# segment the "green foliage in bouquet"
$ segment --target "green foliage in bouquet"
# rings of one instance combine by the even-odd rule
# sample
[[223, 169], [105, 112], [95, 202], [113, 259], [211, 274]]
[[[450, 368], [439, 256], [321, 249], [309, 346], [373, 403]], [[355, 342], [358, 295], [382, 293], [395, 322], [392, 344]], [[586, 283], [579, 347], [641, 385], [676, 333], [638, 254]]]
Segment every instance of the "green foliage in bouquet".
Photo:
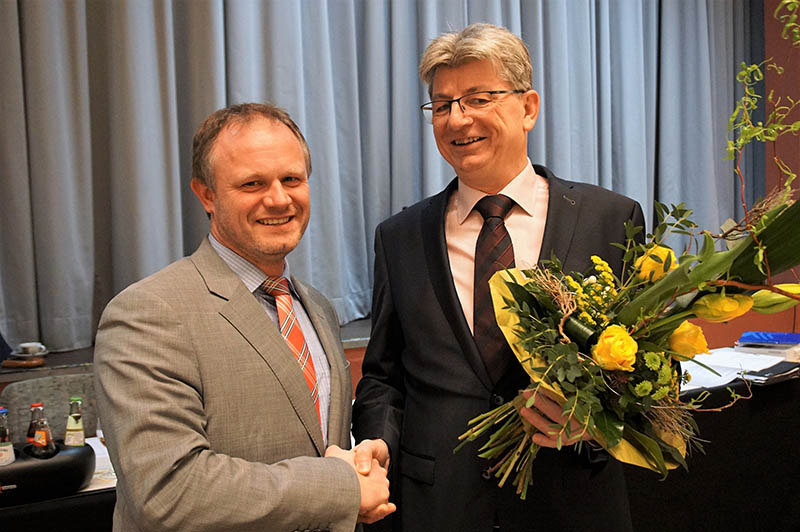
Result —
[[[716, 238], [706, 231], [696, 235], [690, 212], [681, 205], [667, 207], [657, 203], [658, 224], [643, 244], [636, 242], [640, 227], [628, 226], [623, 258], [628, 267], [617, 275], [600, 257], [592, 257], [594, 269], [586, 273], [565, 273], [556, 257], [538, 269], [499, 271], [490, 282], [498, 323], [531, 382], [528, 399], [522, 392], [512, 401], [470, 421], [471, 428], [461, 436], [462, 446], [495, 428], [478, 455], [496, 462], [494, 470], [502, 486], [511, 475], [521, 497], [525, 499], [538, 446], [531, 440], [536, 431], [518, 412], [534, 404], [537, 394], [544, 393], [561, 404], [563, 416], [577, 423], [578, 428], [553, 426], [557, 447], [586, 433], [617, 460], [654, 470], [665, 477], [670, 469], [686, 465], [685, 458], [688, 448], [700, 448], [692, 415], [704, 396], [683, 403], [679, 396], [680, 384], [690, 379], [689, 371], [680, 371], [678, 362], [691, 361], [695, 354], [708, 351], [701, 328], [686, 320], [695, 316], [710, 321], [727, 321], [753, 308], [753, 297], [741, 293], [744, 288], [761, 288], [770, 294], [785, 291], [761, 283], [768, 258], [773, 274], [800, 263], [800, 206], [782, 193], [783, 203], [770, 209], [728, 250], [715, 250]], [[672, 233], [689, 234], [692, 245], [677, 257], [663, 241]], [[798, 295], [778, 295], [797, 303]]]

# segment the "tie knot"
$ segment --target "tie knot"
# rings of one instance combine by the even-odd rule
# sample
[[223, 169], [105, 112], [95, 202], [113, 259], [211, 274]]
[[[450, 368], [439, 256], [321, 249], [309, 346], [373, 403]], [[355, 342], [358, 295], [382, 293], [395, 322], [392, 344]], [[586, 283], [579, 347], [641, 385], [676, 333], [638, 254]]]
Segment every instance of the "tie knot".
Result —
[[281, 295], [290, 295], [288, 278], [282, 277], [268, 277], [262, 285], [262, 287], [266, 293], [274, 297]]
[[475, 205], [475, 209], [481, 214], [485, 221], [492, 217], [497, 218], [504, 219], [515, 203], [512, 199], [504, 195], [489, 195], [484, 197]]

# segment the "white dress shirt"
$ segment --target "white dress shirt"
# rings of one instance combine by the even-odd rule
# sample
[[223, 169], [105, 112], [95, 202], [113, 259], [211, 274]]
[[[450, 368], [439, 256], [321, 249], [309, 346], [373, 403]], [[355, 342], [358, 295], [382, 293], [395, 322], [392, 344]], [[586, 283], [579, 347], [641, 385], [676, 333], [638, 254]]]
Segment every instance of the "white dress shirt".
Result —
[[[458, 296], [468, 325], [473, 331], [473, 307], [474, 261], [477, 239], [483, 224], [483, 218], [474, 208], [478, 201], [488, 194], [470, 187], [459, 179], [457, 190], [450, 196], [445, 215], [445, 232], [450, 266]], [[529, 159], [527, 166], [498, 193], [505, 195], [514, 200], [516, 204], [505, 218], [505, 225], [513, 243], [515, 259], [515, 266], [519, 268], [530, 268], [536, 265], [539, 259], [546, 221], [549, 192], [548, 182], [545, 178], [536, 174]]]

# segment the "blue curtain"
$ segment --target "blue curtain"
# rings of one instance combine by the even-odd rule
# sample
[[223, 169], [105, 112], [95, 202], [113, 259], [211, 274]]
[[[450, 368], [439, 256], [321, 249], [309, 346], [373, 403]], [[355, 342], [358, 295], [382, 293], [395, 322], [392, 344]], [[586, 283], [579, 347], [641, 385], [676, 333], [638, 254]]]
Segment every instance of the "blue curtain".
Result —
[[[723, 161], [727, 116], [733, 108], [735, 68], [759, 41], [757, 18], [746, 3], [711, 0], [662, 1], [652, 0], [418, 0], [249, 1], [245, 0], [122, 0], [26, 1], [0, 0], [0, 193], [5, 200], [0, 219], [0, 329], [11, 342], [40, 339], [54, 350], [90, 346], [100, 312], [111, 297], [129, 284], [192, 252], [208, 230], [207, 218], [189, 189], [191, 137], [204, 116], [230, 103], [268, 100], [287, 108], [307, 136], [313, 159], [311, 224], [299, 248], [289, 256], [293, 269], [332, 299], [343, 323], [368, 314], [372, 281], [372, 235], [377, 223], [406, 206], [442, 189], [454, 174], [438, 153], [430, 130], [417, 108], [428, 96], [417, 76], [417, 62], [433, 37], [478, 21], [504, 25], [528, 42], [534, 65], [534, 86], [542, 95], [543, 109], [530, 141], [530, 158], [568, 179], [599, 184], [635, 198], [647, 208], [655, 200], [671, 203], [686, 201], [703, 227], [715, 228], [737, 212], [737, 191], [730, 161]], [[757, 166], [747, 179], [761, 180]]]

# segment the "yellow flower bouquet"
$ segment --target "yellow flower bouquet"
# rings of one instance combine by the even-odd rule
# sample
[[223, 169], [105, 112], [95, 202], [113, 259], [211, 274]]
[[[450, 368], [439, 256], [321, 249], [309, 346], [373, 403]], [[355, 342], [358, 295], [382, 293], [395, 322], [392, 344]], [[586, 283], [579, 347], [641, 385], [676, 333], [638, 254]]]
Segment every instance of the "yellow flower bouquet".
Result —
[[[665, 477], [670, 469], [687, 466], [685, 458], [688, 449], [700, 446], [691, 412], [699, 407], [704, 395], [684, 402], [679, 395], [681, 383], [689, 381], [688, 367], [696, 354], [709, 350], [701, 327], [686, 320], [693, 317], [713, 322], [728, 321], [752, 309], [768, 311], [798, 304], [797, 285], [770, 286], [765, 279], [800, 263], [800, 203], [793, 202], [789, 184], [750, 210], [744, 231], [713, 235], [706, 230], [696, 235], [690, 212], [681, 205], [670, 208], [656, 203], [659, 223], [641, 244], [641, 228], [626, 225], [627, 243], [618, 245], [624, 250], [624, 272], [614, 272], [600, 257], [593, 257], [593, 272], [565, 273], [556, 257], [537, 269], [500, 271], [489, 281], [498, 325], [532, 383], [513, 400], [470, 421], [457, 449], [485, 433], [491, 433], [478, 455], [495, 462], [493, 469], [502, 486], [511, 477], [519, 495], [525, 499], [538, 446], [530, 439], [537, 430], [518, 414], [522, 406], [532, 407], [537, 393], [545, 393], [561, 402], [563, 416], [572, 422], [552, 429], [558, 443], [575, 440], [575, 423], [616, 460], [653, 470]], [[678, 257], [664, 242], [672, 232], [689, 236], [690, 246]], [[718, 251], [714, 243], [725, 240], [727, 249]], [[758, 290], [755, 297], [746, 294]]]
[[[525, 498], [539, 446], [531, 440], [537, 429], [520, 416], [521, 407], [532, 407], [539, 392], [561, 402], [565, 426], [554, 425], [551, 433], [558, 445], [588, 436], [617, 460], [656, 471], [665, 477], [670, 469], [686, 466], [685, 455], [692, 446], [700, 448], [692, 412], [698, 408], [707, 393], [684, 402], [679, 395], [681, 383], [687, 382], [694, 355], [709, 350], [701, 327], [687, 320], [691, 318], [724, 323], [751, 310], [768, 314], [785, 310], [800, 302], [800, 283], [771, 285], [771, 277], [800, 264], [800, 203], [792, 200], [791, 182], [797, 177], [777, 155], [773, 158], [785, 181], [782, 186], [748, 209], [743, 200], [745, 216], [742, 221], [726, 223], [722, 233], [698, 232], [687, 208], [656, 203], [657, 227], [642, 240], [642, 229], [626, 224], [626, 242], [612, 244], [624, 250], [623, 271], [615, 272], [600, 258], [592, 256], [593, 272], [565, 273], [556, 257], [537, 269], [499, 271], [489, 282], [498, 325], [530, 380], [530, 386], [511, 401], [471, 420], [456, 450], [486, 433], [489, 437], [479, 450], [479, 456], [495, 462], [493, 469], [501, 486], [511, 477], [521, 498]], [[784, 134], [800, 134], [800, 122], [788, 119], [800, 101], [769, 94], [763, 101], [769, 106], [762, 121], [752, 119], [761, 99], [755, 89], [768, 67], [780, 75], [781, 67], [769, 62], [743, 66], [737, 77], [745, 92], [730, 117], [727, 150], [743, 191], [745, 182], [739, 166], [743, 149], [752, 141], [771, 142]], [[800, 27], [796, 22], [797, 0], [781, 0], [773, 15], [783, 24], [783, 36], [800, 49]], [[678, 257], [666, 242], [670, 234], [684, 235], [689, 244]], [[733, 403], [740, 397], [731, 389]]]

